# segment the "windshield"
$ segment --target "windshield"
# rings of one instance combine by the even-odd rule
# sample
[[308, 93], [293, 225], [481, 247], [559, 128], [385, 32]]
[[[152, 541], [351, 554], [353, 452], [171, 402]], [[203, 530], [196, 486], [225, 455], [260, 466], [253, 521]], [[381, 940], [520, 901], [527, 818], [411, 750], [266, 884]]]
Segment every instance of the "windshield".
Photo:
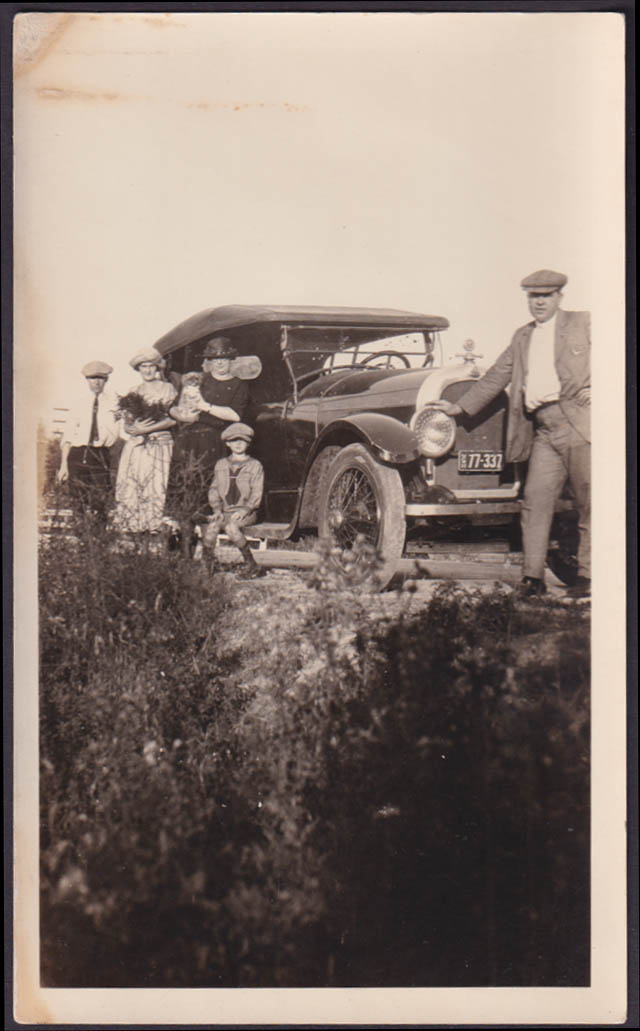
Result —
[[284, 328], [283, 351], [295, 380], [311, 379], [314, 372], [320, 373], [352, 367], [387, 368], [422, 368], [432, 364], [441, 365], [441, 353], [439, 333], [422, 330], [399, 333], [394, 329], [375, 327], [291, 327]]

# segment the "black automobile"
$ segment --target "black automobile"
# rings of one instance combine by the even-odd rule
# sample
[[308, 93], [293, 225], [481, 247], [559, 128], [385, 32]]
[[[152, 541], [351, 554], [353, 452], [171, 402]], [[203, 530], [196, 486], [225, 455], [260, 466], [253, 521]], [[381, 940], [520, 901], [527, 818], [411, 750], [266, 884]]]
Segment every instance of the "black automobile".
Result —
[[483, 372], [471, 341], [466, 341], [458, 362], [444, 363], [441, 335], [450, 325], [445, 317], [385, 309], [249, 305], [232, 305], [205, 310], [185, 320], [157, 341], [155, 346], [168, 360], [168, 370], [174, 375], [201, 369], [205, 341], [217, 333], [230, 338], [241, 356], [258, 356], [262, 372], [251, 384], [251, 406], [245, 417], [255, 428], [254, 453], [265, 469], [265, 495], [257, 535], [274, 539], [287, 539], [302, 530], [315, 530], [320, 537], [332, 537], [347, 557], [357, 539], [373, 545], [383, 560], [380, 580], [388, 582], [404, 550], [408, 527], [435, 521], [503, 522], [519, 512], [523, 469], [505, 462], [507, 396], [504, 392], [477, 416], [456, 422], [430, 404], [441, 398], [456, 401]]

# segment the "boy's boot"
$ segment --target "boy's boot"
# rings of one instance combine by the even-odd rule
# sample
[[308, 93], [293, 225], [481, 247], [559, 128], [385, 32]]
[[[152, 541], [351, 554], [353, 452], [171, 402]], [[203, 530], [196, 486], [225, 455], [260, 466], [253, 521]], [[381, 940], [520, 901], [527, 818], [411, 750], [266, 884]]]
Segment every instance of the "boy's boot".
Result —
[[194, 533], [194, 529], [193, 524], [188, 520], [186, 520], [181, 523], [180, 530], [180, 547], [182, 556], [185, 560], [191, 558], [193, 553], [192, 548], [192, 537]]
[[206, 526], [203, 532], [202, 543], [202, 556], [207, 572], [213, 574], [219, 567], [216, 560], [215, 551], [217, 540], [217, 533], [211, 533], [211, 526]]
[[251, 579], [261, 577], [266, 575], [266, 570], [261, 566], [256, 563], [248, 543], [240, 548], [244, 564], [244, 568], [237, 574], [240, 579]]
[[202, 552], [203, 563], [208, 574], [214, 574], [219, 568], [216, 560], [214, 548], [204, 546]]

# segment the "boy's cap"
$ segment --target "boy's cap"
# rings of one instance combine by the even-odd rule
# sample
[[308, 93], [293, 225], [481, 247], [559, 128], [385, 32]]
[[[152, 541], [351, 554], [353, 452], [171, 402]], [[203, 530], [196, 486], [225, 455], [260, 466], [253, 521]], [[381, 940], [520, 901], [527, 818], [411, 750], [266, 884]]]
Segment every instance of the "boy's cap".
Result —
[[241, 422], [237, 422], [226, 427], [221, 434], [221, 439], [226, 442], [238, 439], [242, 439], [250, 443], [253, 438], [254, 434], [253, 428]]
[[112, 367], [106, 363], [99, 361], [91, 361], [83, 366], [82, 370], [82, 375], [87, 378], [107, 378], [113, 371]]
[[530, 292], [534, 292], [547, 293], [562, 289], [566, 284], [568, 280], [567, 276], [561, 273], [551, 270], [543, 269], [535, 272], [524, 278], [521, 282], [521, 287]]
[[216, 336], [207, 341], [203, 354], [203, 358], [208, 359], [220, 358], [233, 359], [238, 356], [238, 352], [233, 346], [229, 338], [222, 336]]

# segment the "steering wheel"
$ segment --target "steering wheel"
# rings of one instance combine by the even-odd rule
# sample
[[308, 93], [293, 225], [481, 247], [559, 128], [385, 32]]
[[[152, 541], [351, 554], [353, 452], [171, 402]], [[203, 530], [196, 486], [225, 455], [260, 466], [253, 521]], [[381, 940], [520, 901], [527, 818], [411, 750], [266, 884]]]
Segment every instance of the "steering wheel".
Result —
[[[375, 359], [386, 356], [389, 359], [397, 357], [401, 360], [406, 368], [410, 368], [410, 363], [406, 356], [400, 352], [393, 350], [381, 350], [383, 351], [374, 352], [361, 359], [359, 359], [357, 364], [362, 366], [366, 365]], [[389, 360], [388, 360], [385, 368], [391, 368]]]

